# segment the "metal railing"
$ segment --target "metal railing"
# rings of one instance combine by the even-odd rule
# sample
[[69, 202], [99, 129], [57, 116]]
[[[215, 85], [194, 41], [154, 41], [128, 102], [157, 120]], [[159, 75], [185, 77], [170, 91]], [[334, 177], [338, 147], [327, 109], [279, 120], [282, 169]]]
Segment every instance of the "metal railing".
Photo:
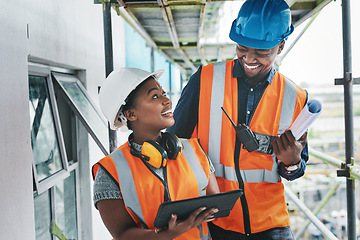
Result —
[[320, 159], [321, 160], [334, 166], [337, 168], [341, 169], [345, 169], [346, 166], [349, 167], [350, 173], [350, 178], [360, 180], [360, 167], [354, 164], [354, 159], [351, 164], [346, 164], [346, 162], [330, 156], [320, 151], [310, 148], [309, 149], [309, 154]]
[[[285, 186], [285, 192], [288, 197], [293, 201], [306, 216], [320, 231], [327, 239], [334, 240], [338, 240], [338, 238], [334, 236], [328, 228], [318, 219], [310, 209], [306, 207], [306, 206], [290, 189]], [[295, 235], [295, 239], [301, 239], [301, 236], [297, 236], [299, 235], [297, 234]]]
[[[339, 184], [335, 184], [330, 190], [313, 212], [291, 191], [292, 190], [285, 185], [285, 193], [288, 197], [305, 215], [308, 219], [302, 228], [298, 230], [295, 234], [295, 239], [301, 239], [304, 233], [311, 222], [317, 227], [326, 239], [334, 240], [338, 239], [316, 216], [326, 204], [329, 200], [334, 194], [339, 186]], [[355, 181], [355, 179], [360, 180], [360, 167], [354, 164], [354, 160], [352, 160], [351, 164], [346, 164], [346, 162], [336, 158], [328, 155], [322, 152], [315, 149], [309, 148], [309, 153], [310, 155], [319, 159], [339, 169], [345, 169], [347, 166], [351, 175], [347, 179], [350, 180]], [[355, 209], [347, 209], [349, 213], [349, 211], [355, 211]]]

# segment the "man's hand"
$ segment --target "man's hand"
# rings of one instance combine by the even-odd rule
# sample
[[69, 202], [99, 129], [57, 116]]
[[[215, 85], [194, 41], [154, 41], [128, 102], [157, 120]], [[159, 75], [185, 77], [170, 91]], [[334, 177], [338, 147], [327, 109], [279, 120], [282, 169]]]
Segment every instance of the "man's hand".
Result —
[[273, 142], [273, 146], [274, 152], [278, 160], [282, 162], [287, 166], [291, 165], [296, 164], [301, 160], [301, 153], [306, 144], [307, 140], [307, 132], [304, 133], [299, 140], [296, 140], [292, 134], [291, 130], [286, 130], [284, 133], [279, 136], [276, 136]]

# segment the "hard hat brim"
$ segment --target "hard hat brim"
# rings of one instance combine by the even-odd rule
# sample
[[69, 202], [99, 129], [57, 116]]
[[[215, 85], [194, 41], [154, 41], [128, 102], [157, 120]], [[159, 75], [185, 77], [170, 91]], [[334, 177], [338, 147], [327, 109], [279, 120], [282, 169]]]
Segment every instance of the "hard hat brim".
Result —
[[238, 44], [239, 44], [243, 46], [258, 49], [270, 49], [276, 46], [281, 42], [284, 40], [286, 40], [289, 35], [293, 32], [294, 28], [292, 24], [291, 23], [290, 30], [284, 37], [284, 38], [273, 40], [275, 41], [268, 41], [255, 39], [246, 37], [240, 34], [236, 33], [236, 19], [232, 22], [232, 26], [229, 35], [230, 39]]

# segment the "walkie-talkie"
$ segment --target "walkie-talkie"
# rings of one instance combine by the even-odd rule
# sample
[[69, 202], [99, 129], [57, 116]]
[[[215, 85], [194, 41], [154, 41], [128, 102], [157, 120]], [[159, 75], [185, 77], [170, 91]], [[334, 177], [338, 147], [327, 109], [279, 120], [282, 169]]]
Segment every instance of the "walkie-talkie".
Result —
[[251, 130], [246, 124], [242, 123], [237, 126], [235, 124], [227, 113], [223, 107], [221, 107], [221, 108], [224, 112], [230, 121], [236, 131], [236, 134], [238, 139], [244, 146], [247, 150], [249, 152], [251, 152], [256, 150], [259, 148], [259, 144], [256, 138], [254, 133]]

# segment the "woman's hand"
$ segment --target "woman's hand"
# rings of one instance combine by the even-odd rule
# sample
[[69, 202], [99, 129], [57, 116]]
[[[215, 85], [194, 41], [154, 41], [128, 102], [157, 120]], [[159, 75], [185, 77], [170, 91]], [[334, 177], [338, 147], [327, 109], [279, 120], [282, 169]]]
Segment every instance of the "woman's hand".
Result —
[[175, 238], [195, 227], [199, 225], [203, 222], [208, 222], [213, 220], [214, 218], [214, 214], [219, 210], [215, 208], [207, 209], [204, 207], [198, 209], [191, 213], [189, 217], [183, 221], [177, 221], [177, 216], [173, 213], [168, 223], [167, 233], [171, 238]]
[[105, 225], [115, 240], [129, 239], [136, 240], [141, 240], [145, 239], [150, 240], [168, 240], [173, 239], [179, 236], [193, 228], [198, 226], [203, 222], [207, 222], [213, 220], [213, 215], [219, 210], [214, 208], [208, 209], [200, 208], [191, 213], [189, 217], [183, 221], [177, 221], [177, 216], [173, 214], [168, 223], [168, 228], [164, 230], [155, 231], [152, 229], [143, 229], [138, 227], [126, 210], [122, 199], [118, 199], [100, 200], [97, 204], [101, 216]]

